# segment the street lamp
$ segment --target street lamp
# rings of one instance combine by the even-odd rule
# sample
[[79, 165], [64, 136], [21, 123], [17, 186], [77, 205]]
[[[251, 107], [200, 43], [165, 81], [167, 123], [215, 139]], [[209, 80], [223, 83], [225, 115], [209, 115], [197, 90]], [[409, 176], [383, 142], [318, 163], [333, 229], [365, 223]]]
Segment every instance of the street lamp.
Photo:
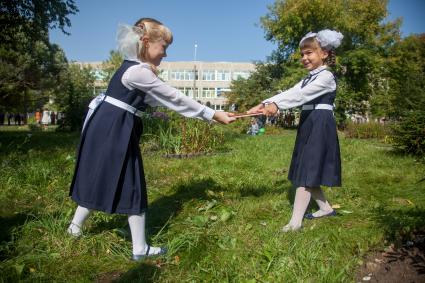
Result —
[[192, 91], [193, 97], [195, 100], [196, 96], [195, 94], [196, 88], [196, 71], [197, 73], [196, 66], [196, 61], [197, 49], [197, 45], [195, 42], [194, 49], [194, 68], [193, 77], [194, 75], [193, 82], [193, 89]]

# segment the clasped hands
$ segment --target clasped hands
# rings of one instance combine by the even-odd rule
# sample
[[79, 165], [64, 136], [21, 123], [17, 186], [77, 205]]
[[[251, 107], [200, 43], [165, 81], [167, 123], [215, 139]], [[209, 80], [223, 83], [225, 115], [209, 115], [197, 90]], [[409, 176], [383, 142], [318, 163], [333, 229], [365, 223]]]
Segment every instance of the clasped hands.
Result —
[[274, 103], [264, 104], [262, 103], [254, 107], [247, 111], [247, 114], [253, 114], [261, 112], [264, 115], [269, 116], [273, 116], [277, 114], [278, 112], [278, 108], [276, 104]]
[[[245, 113], [250, 114], [256, 114], [261, 113], [264, 115], [268, 116], [272, 116], [276, 115], [278, 111], [278, 107], [275, 103], [265, 104], [262, 103], [252, 108]], [[216, 111], [213, 118], [216, 121], [223, 124], [229, 124], [235, 121], [237, 118], [235, 113]]]

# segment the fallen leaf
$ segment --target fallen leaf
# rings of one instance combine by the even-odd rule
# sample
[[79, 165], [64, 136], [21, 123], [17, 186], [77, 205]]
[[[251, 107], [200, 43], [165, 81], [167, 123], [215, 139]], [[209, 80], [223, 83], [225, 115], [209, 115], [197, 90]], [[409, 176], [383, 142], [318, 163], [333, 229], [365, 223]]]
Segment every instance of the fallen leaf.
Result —
[[230, 219], [231, 215], [231, 214], [232, 213], [227, 210], [222, 210], [220, 216], [220, 221], [225, 222]]
[[338, 204], [336, 204], [332, 205], [333, 210], [334, 209], [338, 209], [342, 207]]

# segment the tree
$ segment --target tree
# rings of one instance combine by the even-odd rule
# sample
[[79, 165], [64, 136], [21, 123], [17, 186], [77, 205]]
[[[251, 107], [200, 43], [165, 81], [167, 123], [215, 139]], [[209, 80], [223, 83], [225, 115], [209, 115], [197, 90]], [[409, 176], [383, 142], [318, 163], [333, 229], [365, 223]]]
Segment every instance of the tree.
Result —
[[406, 112], [425, 109], [425, 63], [423, 59], [425, 55], [425, 34], [408, 36], [396, 45], [390, 51], [390, 56], [387, 61], [388, 71], [387, 77], [389, 86], [391, 104], [392, 108], [387, 110], [391, 116], [396, 118], [404, 115]]
[[280, 77], [281, 71], [278, 65], [257, 63], [256, 67], [256, 71], [252, 73], [250, 77], [247, 79], [240, 78], [232, 82], [231, 87], [232, 91], [226, 94], [229, 104], [235, 104], [239, 111], [244, 111], [259, 103], [259, 101], [268, 97], [275, 93], [276, 86], [274, 86], [276, 79]]
[[110, 80], [115, 72], [120, 66], [122, 64], [123, 58], [123, 56], [117, 51], [114, 50], [110, 51], [110, 56], [108, 60], [103, 62], [102, 65], [102, 70], [104, 74], [104, 82], [108, 84]]
[[95, 78], [93, 71], [90, 67], [83, 67], [77, 64], [69, 64], [69, 65], [66, 71], [62, 73], [63, 78], [62, 79], [63, 83], [58, 90], [59, 95], [56, 96], [55, 100], [59, 108], [59, 110], [65, 114], [65, 118], [61, 123], [60, 129], [73, 131], [81, 129], [88, 105], [94, 95], [93, 90]]
[[[387, 15], [387, 0], [285, 0], [278, 0], [269, 7], [269, 13], [261, 18], [261, 24], [265, 31], [267, 39], [278, 44], [278, 48], [269, 59], [267, 64], [279, 65], [282, 72], [280, 78], [273, 78], [273, 82], [267, 85], [267, 88], [274, 87], [273, 91], [284, 90], [293, 85], [306, 73], [299, 62], [300, 56], [298, 50], [299, 41], [309, 31], [318, 31], [326, 28], [338, 30], [344, 34], [344, 41], [337, 51], [337, 65], [333, 70], [338, 78], [339, 90], [336, 103], [337, 107], [338, 120], [345, 120], [345, 113], [356, 112], [365, 113], [371, 110], [372, 95], [384, 95], [387, 91], [382, 81], [388, 71], [382, 67], [388, 54], [388, 48], [400, 40], [399, 31], [400, 22], [399, 18], [393, 22], [382, 23]], [[251, 89], [258, 93], [262, 93], [262, 87], [259, 83], [258, 88], [252, 87], [244, 91]], [[264, 76], [253, 74], [252, 78]], [[266, 69], [257, 69], [256, 72], [262, 72]], [[376, 102], [383, 102], [379, 98]], [[258, 96], [257, 103], [261, 100]]]
[[395, 146], [401, 149], [405, 152], [425, 156], [425, 63], [423, 59], [425, 55], [425, 34], [408, 36], [400, 42], [394, 45], [389, 52], [390, 56], [387, 61], [388, 71], [387, 77], [389, 100], [390, 102], [387, 111], [388, 115], [398, 122], [393, 127], [393, 139]]
[[10, 0], [2, 1], [0, 3], [0, 21], [2, 28], [0, 35], [0, 73], [2, 77], [0, 81], [0, 100], [1, 104], [11, 109], [18, 109], [25, 110], [29, 107], [35, 107], [37, 103], [42, 104], [52, 90], [58, 83], [59, 74], [66, 66], [66, 59], [62, 50], [56, 45], [49, 44], [48, 33], [48, 28], [59, 28], [65, 33], [64, 27], [70, 26], [68, 14], [74, 14], [78, 11], [73, 0]]

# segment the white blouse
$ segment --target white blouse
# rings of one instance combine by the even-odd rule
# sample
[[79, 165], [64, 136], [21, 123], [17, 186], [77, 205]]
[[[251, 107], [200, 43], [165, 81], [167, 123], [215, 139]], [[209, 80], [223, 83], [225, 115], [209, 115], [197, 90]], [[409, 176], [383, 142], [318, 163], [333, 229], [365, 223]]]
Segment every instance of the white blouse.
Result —
[[263, 101], [264, 104], [271, 103], [275, 103], [281, 109], [287, 109], [296, 107], [301, 106], [312, 100], [325, 94], [336, 90], [336, 83], [333, 75], [330, 71], [326, 70], [326, 66], [322, 66], [318, 68], [309, 72], [311, 77], [305, 86], [302, 89], [303, 80], [299, 82], [293, 87], [274, 96]]
[[131, 90], [135, 88], [141, 90], [146, 94], [144, 102], [149, 105], [154, 107], [157, 106], [164, 106], [181, 114], [186, 117], [197, 118], [208, 121], [212, 120], [215, 113], [213, 109], [203, 105], [183, 94], [179, 90], [168, 85], [161, 80], [153, 73], [149, 64], [139, 62], [140, 64], [129, 67], [124, 73], [121, 80], [125, 87]]

